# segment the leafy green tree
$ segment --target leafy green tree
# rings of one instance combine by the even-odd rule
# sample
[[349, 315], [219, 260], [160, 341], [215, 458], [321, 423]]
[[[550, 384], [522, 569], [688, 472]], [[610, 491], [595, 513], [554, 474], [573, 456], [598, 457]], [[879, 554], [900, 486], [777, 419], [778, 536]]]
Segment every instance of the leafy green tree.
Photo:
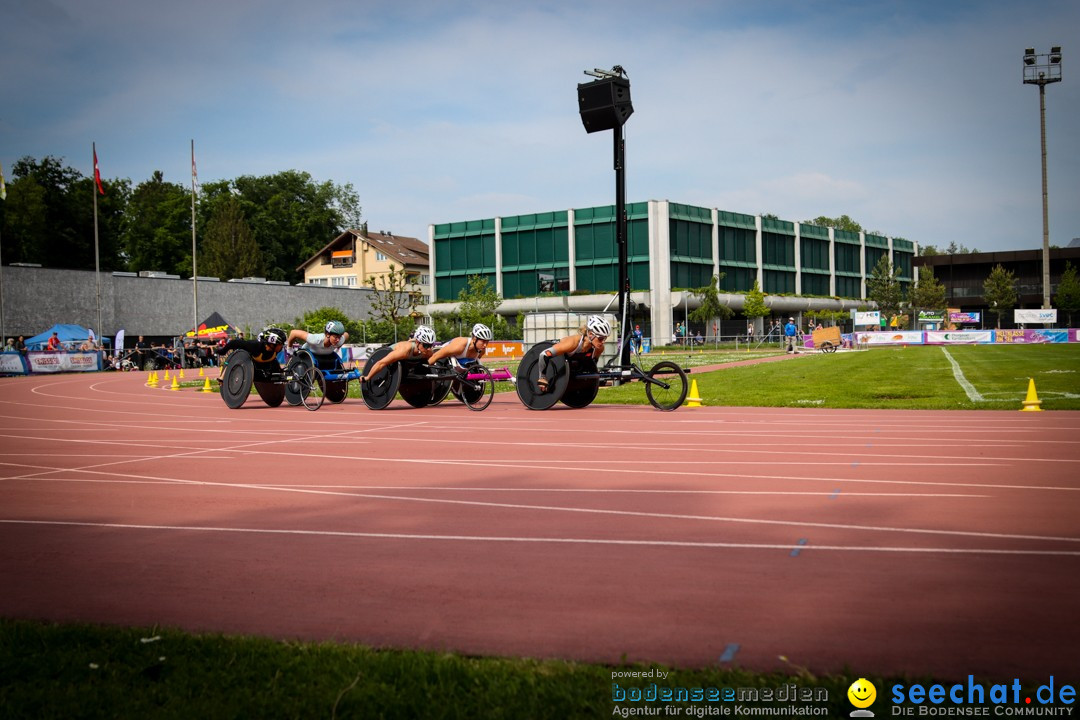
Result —
[[[323, 307], [306, 313], [301, 317], [296, 318], [293, 327], [310, 332], [323, 333], [327, 322], [334, 320], [342, 322], [349, 335], [349, 344], [363, 342], [364, 328], [363, 323], [350, 319], [341, 309], [334, 307]], [[290, 329], [286, 324], [282, 324], [278, 327]]]
[[993, 269], [983, 285], [984, 291], [984, 297], [988, 304], [991, 312], [996, 316], [996, 327], [1000, 329], [1001, 325], [1001, 317], [1011, 311], [1016, 305], [1019, 299], [1015, 275], [1012, 271], [1006, 271], [1002, 265], [998, 264]]
[[767, 316], [771, 313], [771, 309], [765, 304], [765, 296], [760, 287], [759, 282], [755, 279], [752, 289], [745, 294], [743, 314], [748, 318], [753, 319]]
[[398, 269], [392, 262], [389, 266], [389, 272], [378, 276], [369, 276], [365, 284], [373, 290], [372, 299], [372, 311], [375, 321], [384, 323], [391, 328], [397, 328], [399, 332], [411, 330], [417, 305], [423, 300], [422, 292], [412, 289], [414, 277], [403, 269]]
[[894, 267], [887, 254], [883, 255], [875, 266], [871, 274], [867, 279], [867, 297], [876, 303], [883, 317], [887, 319], [900, 314], [903, 302], [903, 287], [899, 280], [900, 268]]
[[700, 300], [699, 306], [689, 313], [689, 317], [693, 322], [705, 325], [707, 333], [710, 326], [717, 318], [726, 319], [734, 316], [734, 311], [729, 307], [721, 303], [719, 299], [719, 282], [727, 274], [721, 273], [712, 277], [710, 285], [690, 290], [693, 295]]
[[803, 222], [822, 227], [831, 227], [842, 230], [853, 232], [863, 232], [863, 226], [845, 214], [837, 218], [831, 218], [824, 216], [820, 216], [811, 220], [810, 219]]
[[162, 171], [155, 171], [150, 179], [138, 185], [132, 193], [121, 234], [121, 242], [129, 270], [134, 272], [152, 270], [179, 274], [185, 270], [190, 274], [191, 262], [191, 228], [190, 195], [181, 184], [165, 182]]
[[198, 261], [199, 275], [214, 276], [223, 279], [262, 276], [262, 257], [252, 232], [245, 219], [240, 201], [230, 194], [217, 204], [217, 208], [207, 224]]
[[1068, 327], [1072, 327], [1072, 315], [1080, 310], [1080, 280], [1077, 276], [1077, 269], [1068, 261], [1065, 270], [1060, 279], [1057, 291], [1054, 296], [1054, 306], [1060, 311], [1066, 313]]
[[506, 319], [497, 314], [497, 310], [503, 301], [489, 281], [487, 277], [482, 275], [473, 275], [468, 278], [467, 285], [459, 291], [459, 315], [467, 333], [475, 323], [482, 323], [488, 325], [492, 330], [496, 338], [506, 338], [508, 329]]
[[266, 278], [273, 280], [286, 280], [294, 283], [302, 281], [298, 266], [325, 246], [331, 239], [350, 227], [360, 227], [360, 208], [357, 194], [351, 185], [338, 186], [331, 182], [316, 183], [307, 172], [290, 170], [267, 176], [240, 176], [232, 182], [229, 189], [238, 192], [246, 219], [262, 252]]
[[913, 318], [917, 322], [919, 310], [941, 312], [943, 315], [947, 307], [946, 287], [934, 276], [932, 268], [923, 265], [919, 270], [919, 276], [918, 283], [910, 287], [908, 295], [908, 301], [912, 309]]
[[[0, 204], [0, 223], [4, 245], [4, 259], [10, 262], [38, 263], [49, 267], [94, 270], [95, 264], [94, 213], [95, 186], [93, 181], [55, 157], [47, 156], [41, 161], [25, 156], [11, 166], [12, 175], [7, 184], [7, 200]], [[129, 192], [128, 181], [102, 181], [107, 195], [97, 195], [98, 217], [98, 257], [102, 271], [121, 269], [118, 241], [119, 231]]]

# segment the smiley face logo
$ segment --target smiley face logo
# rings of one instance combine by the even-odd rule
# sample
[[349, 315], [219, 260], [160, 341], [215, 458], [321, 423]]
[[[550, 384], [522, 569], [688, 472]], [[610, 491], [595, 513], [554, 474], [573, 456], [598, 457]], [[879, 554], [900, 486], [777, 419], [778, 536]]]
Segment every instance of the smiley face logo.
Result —
[[873, 704], [876, 698], [876, 689], [874, 685], [864, 678], [860, 678], [852, 683], [847, 692], [848, 699], [854, 707], [862, 709], [866, 708]]

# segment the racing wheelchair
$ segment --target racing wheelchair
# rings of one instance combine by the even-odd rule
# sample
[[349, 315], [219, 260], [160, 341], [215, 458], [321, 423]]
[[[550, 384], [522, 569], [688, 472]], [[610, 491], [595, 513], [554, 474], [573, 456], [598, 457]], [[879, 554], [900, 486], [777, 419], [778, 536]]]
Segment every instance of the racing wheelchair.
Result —
[[266, 405], [276, 408], [285, 402], [293, 406], [303, 405], [310, 410], [318, 410], [327, 399], [332, 403], [342, 403], [348, 394], [348, 381], [360, 378], [356, 371], [345, 371], [339, 360], [335, 357], [333, 362], [323, 361], [322, 368], [318, 359], [307, 350], [301, 349], [292, 354], [283, 371], [268, 371], [264, 368], [256, 366], [247, 350], [237, 349], [231, 354], [222, 377], [221, 397], [229, 408], [236, 409], [243, 405], [253, 387]]
[[[451, 393], [471, 410], [481, 411], [490, 405], [494, 392], [494, 383], [498, 380], [508, 380], [512, 377], [507, 369], [492, 371], [477, 362], [462, 366], [456, 366], [446, 359], [438, 361], [435, 365], [428, 365], [425, 359], [399, 361], [384, 368], [367, 382], [361, 383], [361, 395], [366, 405], [373, 410], [385, 409], [397, 394], [413, 407], [418, 408], [440, 404]], [[364, 372], [365, 376], [375, 364], [394, 349], [389, 345], [378, 349], [369, 357]]]

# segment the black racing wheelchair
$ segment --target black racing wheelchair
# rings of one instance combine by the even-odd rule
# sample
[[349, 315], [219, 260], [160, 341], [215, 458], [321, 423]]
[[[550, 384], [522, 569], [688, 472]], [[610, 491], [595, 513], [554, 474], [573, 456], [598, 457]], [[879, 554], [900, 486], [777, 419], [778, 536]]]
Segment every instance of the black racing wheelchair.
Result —
[[549, 359], [545, 373], [548, 384], [547, 391], [541, 391], [537, 385], [539, 357], [542, 352], [554, 345], [556, 340], [538, 342], [526, 353], [517, 370], [516, 381], [517, 394], [522, 403], [531, 410], [546, 410], [561, 402], [570, 408], [585, 408], [596, 398], [599, 387], [638, 381], [645, 383], [646, 396], [653, 407], [663, 411], [672, 411], [682, 404], [688, 392], [687, 373], [678, 364], [668, 361], [661, 361], [646, 371], [633, 363], [623, 366], [607, 366], [600, 370], [590, 355], [555, 356]]
[[348, 394], [348, 382], [361, 376], [355, 371], [346, 371], [336, 356], [331, 360], [321, 360], [304, 348], [293, 354], [282, 371], [270, 371], [255, 365], [249, 353], [244, 350], [236, 350], [230, 354], [222, 377], [221, 396], [228, 407], [234, 409], [241, 407], [248, 397], [253, 386], [265, 404], [271, 407], [278, 407], [284, 402], [294, 406], [302, 405], [313, 411], [319, 409], [326, 400], [335, 403], [342, 403]]
[[[479, 362], [456, 368], [448, 359], [440, 360], [434, 365], [428, 365], [425, 359], [399, 361], [384, 368], [368, 381], [361, 384], [361, 395], [366, 405], [372, 410], [381, 410], [387, 407], [397, 394], [412, 407], [420, 408], [439, 404], [451, 393], [471, 410], [480, 411], [488, 407], [492, 401], [496, 379], [509, 379], [509, 372], [506, 378], [499, 378]], [[377, 349], [369, 358], [365, 366], [364, 375], [368, 373], [373, 366], [392, 351], [392, 346], [388, 345]]]

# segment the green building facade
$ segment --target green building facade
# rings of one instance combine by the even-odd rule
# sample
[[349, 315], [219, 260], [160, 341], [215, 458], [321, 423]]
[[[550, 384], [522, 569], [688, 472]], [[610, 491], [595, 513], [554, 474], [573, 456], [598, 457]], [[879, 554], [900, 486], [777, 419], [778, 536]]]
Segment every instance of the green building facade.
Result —
[[[889, 256], [905, 285], [914, 281], [913, 263], [918, 246], [906, 240], [665, 201], [650, 201], [626, 204], [629, 275], [633, 301], [646, 310], [654, 335], [666, 335], [674, 322], [674, 308], [695, 305], [681, 290], [708, 285], [714, 275], [723, 274], [719, 286], [737, 310], [742, 305], [738, 297], [758, 282], [767, 297], [765, 302], [782, 314], [791, 310], [793, 298], [816, 298], [815, 306], [843, 309], [857, 305], [866, 298], [866, 281], [880, 257]], [[510, 313], [557, 308], [603, 309], [619, 286], [614, 206], [602, 206], [429, 225], [432, 264], [429, 312], [438, 312], [440, 303], [456, 302], [471, 275], [486, 276], [505, 301], [501, 311]]]

